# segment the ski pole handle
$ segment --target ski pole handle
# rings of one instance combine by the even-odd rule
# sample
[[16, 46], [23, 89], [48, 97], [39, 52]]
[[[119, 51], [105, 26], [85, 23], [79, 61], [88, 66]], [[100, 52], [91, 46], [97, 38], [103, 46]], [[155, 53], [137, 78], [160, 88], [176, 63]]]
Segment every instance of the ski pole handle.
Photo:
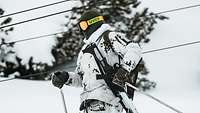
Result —
[[138, 88], [127, 82], [125, 84], [126, 88], [128, 86], [134, 89], [138, 92], [146, 96], [151, 98], [152, 99], [165, 106], [178, 113], [184, 113], [179, 110], [167, 104], [159, 99], [158, 99], [151, 95], [142, 91]]
[[60, 93], [61, 95], [64, 108], [65, 113], [68, 113], [67, 110], [66, 104], [63, 91], [64, 90], [60, 89]]

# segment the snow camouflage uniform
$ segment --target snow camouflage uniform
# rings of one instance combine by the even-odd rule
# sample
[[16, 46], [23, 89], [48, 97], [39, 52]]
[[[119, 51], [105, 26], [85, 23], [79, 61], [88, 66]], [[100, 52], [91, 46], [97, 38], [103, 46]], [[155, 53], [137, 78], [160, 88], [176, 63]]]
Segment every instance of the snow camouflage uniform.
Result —
[[[117, 32], [112, 31], [111, 27], [107, 24], [103, 23], [99, 28], [92, 33], [89, 37], [84, 39], [85, 44], [80, 52], [78, 56], [77, 62], [77, 66], [74, 72], [68, 72], [68, 77], [69, 75], [67, 82], [65, 82], [66, 85], [83, 87], [83, 91], [80, 96], [81, 100], [81, 103], [80, 110], [83, 110], [84, 113], [121, 113], [122, 111], [122, 106], [119, 102], [120, 99], [116, 97], [107, 85], [105, 81], [102, 78], [101, 73], [93, 55], [92, 54], [83, 52], [90, 44], [95, 43], [101, 54], [105, 57], [107, 62], [110, 66], [114, 67], [117, 65], [119, 65], [124, 69], [129, 72], [131, 72], [135, 69], [137, 65], [141, 60], [141, 49], [138, 44], [132, 42], [126, 38], [124, 34]], [[105, 42], [108, 42], [109, 39], [109, 44]]]

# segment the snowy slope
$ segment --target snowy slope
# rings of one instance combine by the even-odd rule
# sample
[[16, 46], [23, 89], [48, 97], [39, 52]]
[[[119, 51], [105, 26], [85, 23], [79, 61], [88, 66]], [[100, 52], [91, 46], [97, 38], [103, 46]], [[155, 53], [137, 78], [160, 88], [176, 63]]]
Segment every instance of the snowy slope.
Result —
[[[200, 113], [199, 105], [200, 105], [200, 60], [200, 54], [199, 52], [200, 48], [200, 44], [184, 47], [148, 54], [143, 55], [144, 59], [145, 60], [150, 71], [149, 78], [157, 82], [158, 83], [157, 88], [148, 92], [149, 93], [182, 111], [185, 113]], [[51, 86], [50, 82], [17, 80], [7, 82], [3, 83], [0, 83], [0, 113], [63, 113], [63, 108], [61, 98], [58, 90]], [[149, 44], [143, 46], [144, 51], [183, 43], [188, 42], [195, 41], [199, 40], [200, 33], [199, 35], [200, 16], [199, 14], [200, 8], [195, 8], [193, 9], [185, 10], [174, 13], [169, 13], [164, 15], [171, 17], [168, 21], [160, 22], [155, 31], [150, 36], [152, 40]], [[143, 6], [148, 7], [155, 12], [159, 12], [161, 11], [200, 3], [200, 1], [194, 0], [169, 0], [165, 1], [157, 0], [143, 0]], [[135, 102], [139, 112], [142, 113], [174, 113], [167, 108], [148, 98], [136, 92]], [[77, 113], [79, 104], [79, 94], [82, 89], [73, 88], [69, 87], [65, 87], [64, 90], [65, 95], [69, 111], [69, 113]], [[57, 18], [60, 19], [61, 17]]]
[[[58, 89], [52, 86], [50, 82], [38, 81], [15, 80], [13, 81], [5, 82], [0, 84], [0, 112], [3, 113], [62, 113], [65, 111], [64, 110], [60, 93]], [[64, 90], [66, 102], [68, 106], [67, 106], [69, 110], [69, 113], [77, 113], [78, 111], [79, 97], [80, 89], [77, 88], [65, 87]]]

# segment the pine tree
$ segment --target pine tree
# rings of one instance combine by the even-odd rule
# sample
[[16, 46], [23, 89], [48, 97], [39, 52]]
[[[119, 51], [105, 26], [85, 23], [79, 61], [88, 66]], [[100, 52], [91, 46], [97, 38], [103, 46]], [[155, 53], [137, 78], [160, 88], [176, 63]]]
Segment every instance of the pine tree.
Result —
[[[74, 58], [79, 52], [82, 45], [82, 41], [83, 37], [78, 28], [77, 25], [78, 20], [83, 12], [89, 9], [93, 9], [94, 8], [96, 9], [103, 14], [105, 19], [106, 23], [108, 23], [118, 31], [124, 33], [130, 39], [135, 42], [140, 43], [147, 43], [151, 40], [147, 36], [154, 30], [158, 20], [163, 20], [168, 19], [167, 17], [160, 15], [155, 14], [152, 12], [150, 12], [148, 8], [145, 8], [141, 11], [136, 11], [137, 7], [142, 3], [137, 0], [103, 0], [99, 1], [95, 0], [80, 0], [81, 6], [82, 7], [74, 7], [71, 13], [71, 15], [67, 16], [66, 17], [68, 22], [65, 25], [68, 32], [64, 33], [61, 37], [57, 37], [58, 41], [58, 44], [53, 48], [52, 53], [56, 60], [56, 64], [58, 64], [67, 60], [70, 60]], [[143, 75], [138, 77], [140, 77], [138, 81], [137, 86], [139, 86], [144, 90], [149, 89], [156, 86], [156, 83], [149, 80], [146, 76], [149, 72], [145, 65], [145, 64], [144, 60], [140, 65], [140, 74]]]

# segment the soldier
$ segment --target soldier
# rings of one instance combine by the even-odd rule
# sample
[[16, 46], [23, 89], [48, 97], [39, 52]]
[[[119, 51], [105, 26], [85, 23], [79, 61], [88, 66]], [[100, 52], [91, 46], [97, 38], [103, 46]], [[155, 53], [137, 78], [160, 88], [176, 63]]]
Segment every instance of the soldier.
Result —
[[[100, 13], [93, 9], [84, 13], [79, 20], [79, 27], [81, 32], [84, 36], [84, 45], [78, 56], [77, 62], [77, 66], [74, 72], [59, 71], [52, 73], [52, 81], [53, 85], [59, 88], [62, 88], [64, 84], [66, 85], [83, 87], [83, 91], [80, 96], [81, 100], [80, 110], [86, 113], [121, 113], [123, 108], [128, 112], [136, 113], [138, 111], [130, 111], [118, 96], [119, 96], [120, 92], [124, 92], [125, 82], [135, 83], [137, 77], [137, 73], [136, 68], [142, 58], [141, 55], [141, 49], [139, 45], [127, 39], [124, 34], [117, 32], [113, 31], [109, 25], [105, 23], [104, 18]], [[133, 91], [127, 94], [129, 98], [133, 98]], [[129, 73], [135, 73], [133, 75]]]

